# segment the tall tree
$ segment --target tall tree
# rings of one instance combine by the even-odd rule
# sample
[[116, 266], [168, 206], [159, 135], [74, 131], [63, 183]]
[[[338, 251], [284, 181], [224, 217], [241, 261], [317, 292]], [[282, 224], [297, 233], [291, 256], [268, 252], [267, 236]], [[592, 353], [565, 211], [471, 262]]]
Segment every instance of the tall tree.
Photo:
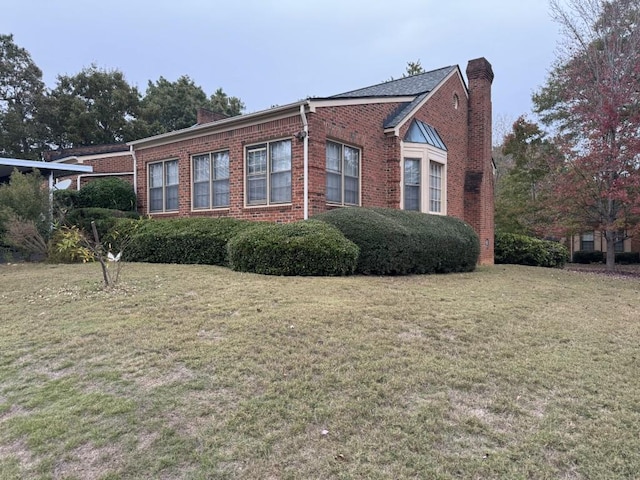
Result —
[[403, 77], [411, 76], [419, 74], [425, 73], [425, 69], [421, 66], [421, 62], [418, 58], [418, 60], [414, 62], [412, 61], [407, 62], [406, 72], [403, 75]]
[[545, 203], [549, 179], [549, 164], [547, 159], [556, 155], [554, 146], [537, 124], [529, 121], [523, 116], [514, 121], [511, 132], [505, 135], [498, 160], [496, 161], [499, 172], [496, 183], [496, 228], [505, 232], [532, 235], [544, 235], [548, 233], [548, 218]]
[[0, 35], [0, 155], [20, 158], [33, 159], [38, 157], [43, 144], [42, 140], [43, 132], [41, 126], [36, 120], [37, 111], [42, 102], [45, 88], [42, 78], [42, 72], [36, 65], [27, 50], [16, 45], [13, 39], [13, 35]]
[[245, 108], [244, 104], [238, 97], [230, 97], [219, 87], [210, 97], [209, 102], [206, 108], [214, 112], [221, 113], [230, 117], [233, 116], [240, 115]]
[[559, 0], [551, 0], [553, 17], [563, 29], [564, 50], [553, 69], [544, 87], [533, 98], [536, 109], [545, 123], [554, 129], [561, 155], [556, 156], [553, 175], [557, 208], [564, 227], [580, 226], [584, 229], [596, 229], [604, 232], [607, 244], [607, 268], [613, 268], [615, 260], [614, 245], [619, 229], [637, 229], [640, 209], [640, 6], [636, 0], [566, 0], [561, 4]]
[[57, 81], [57, 86], [51, 91], [46, 100], [41, 119], [49, 128], [49, 142], [63, 148], [113, 143], [135, 139], [137, 135], [132, 121], [139, 113], [140, 94], [136, 88], [128, 84], [122, 72], [115, 70], [103, 70], [93, 65], [73, 76], [59, 75]]
[[203, 89], [195, 84], [188, 76], [182, 76], [173, 83], [161, 76], [156, 82], [149, 81], [146, 92], [141, 103], [140, 119], [147, 124], [149, 136], [189, 127], [196, 123], [196, 113], [198, 108], [207, 106], [207, 96]]

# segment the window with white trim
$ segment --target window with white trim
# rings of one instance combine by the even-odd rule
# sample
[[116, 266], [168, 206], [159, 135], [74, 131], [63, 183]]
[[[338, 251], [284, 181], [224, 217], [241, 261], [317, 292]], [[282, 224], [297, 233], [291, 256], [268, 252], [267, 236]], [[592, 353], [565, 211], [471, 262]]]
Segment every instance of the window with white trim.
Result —
[[331, 204], [348, 205], [360, 205], [360, 151], [359, 149], [335, 142], [328, 141], [326, 145], [326, 201]]
[[230, 203], [229, 192], [229, 151], [222, 151], [192, 156], [192, 170], [193, 186], [192, 190], [193, 194], [192, 203], [193, 209], [208, 209], [228, 207]]
[[246, 147], [246, 199], [248, 205], [259, 205], [291, 203], [291, 186], [292, 144], [291, 140], [282, 140]]
[[442, 188], [443, 164], [433, 161], [429, 161], [429, 211], [435, 213], [442, 213]]
[[404, 209], [409, 210], [420, 211], [420, 182], [420, 158], [405, 158], [404, 165]]
[[148, 178], [149, 212], [154, 213], [161, 212], [174, 211], [178, 211], [178, 160], [168, 160], [160, 162], [152, 163], [148, 165]]

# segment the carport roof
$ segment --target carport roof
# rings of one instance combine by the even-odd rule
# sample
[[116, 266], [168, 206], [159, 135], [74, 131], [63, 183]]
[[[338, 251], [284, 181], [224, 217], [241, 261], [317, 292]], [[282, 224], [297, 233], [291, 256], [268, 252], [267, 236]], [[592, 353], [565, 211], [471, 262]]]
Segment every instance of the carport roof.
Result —
[[52, 175], [56, 177], [64, 176], [74, 174], [89, 173], [93, 173], [93, 167], [88, 165], [76, 165], [39, 161], [5, 158], [0, 158], [0, 182], [7, 182], [14, 168], [23, 173], [31, 173], [34, 169], [38, 169], [43, 175], [47, 176]]

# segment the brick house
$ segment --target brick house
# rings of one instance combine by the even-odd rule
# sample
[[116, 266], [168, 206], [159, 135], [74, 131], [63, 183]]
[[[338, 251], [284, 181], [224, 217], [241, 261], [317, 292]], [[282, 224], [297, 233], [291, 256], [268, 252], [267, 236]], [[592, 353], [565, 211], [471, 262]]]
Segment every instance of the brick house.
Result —
[[284, 222], [305, 219], [331, 208], [346, 206], [373, 206], [415, 210], [435, 214], [455, 216], [468, 222], [478, 232], [482, 247], [480, 263], [493, 264], [494, 216], [493, 201], [493, 165], [491, 155], [491, 87], [493, 76], [491, 65], [483, 57], [469, 62], [466, 71], [468, 86], [458, 66], [451, 66], [324, 98], [312, 98], [254, 113], [222, 119], [201, 119], [192, 127], [130, 142], [139, 212], [160, 218], [170, 216], [229, 216], [245, 219]]
[[70, 165], [89, 165], [93, 167], [93, 172], [67, 176], [63, 178], [72, 180], [69, 188], [78, 190], [84, 185], [94, 179], [99, 178], [118, 177], [135, 185], [135, 177], [133, 157], [129, 146], [123, 143], [70, 148], [48, 151], [43, 154], [45, 161]]

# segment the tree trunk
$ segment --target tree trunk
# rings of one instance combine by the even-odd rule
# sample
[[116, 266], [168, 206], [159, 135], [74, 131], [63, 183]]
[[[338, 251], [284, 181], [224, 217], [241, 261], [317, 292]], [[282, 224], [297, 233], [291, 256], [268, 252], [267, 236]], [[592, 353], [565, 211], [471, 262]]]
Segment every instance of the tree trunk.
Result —
[[615, 232], [611, 230], [607, 230], [605, 234], [606, 240], [606, 270], [610, 271], [614, 270], [615, 266]]

